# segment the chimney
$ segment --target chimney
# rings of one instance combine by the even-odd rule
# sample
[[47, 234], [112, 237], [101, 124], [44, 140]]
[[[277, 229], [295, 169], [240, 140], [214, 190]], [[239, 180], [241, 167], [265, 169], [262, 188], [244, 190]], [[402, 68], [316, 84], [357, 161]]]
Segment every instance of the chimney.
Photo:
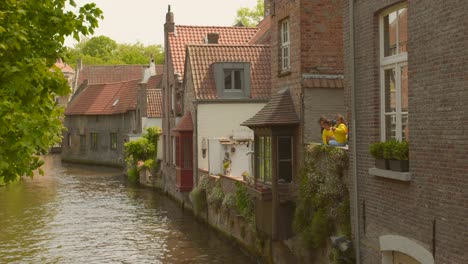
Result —
[[165, 25], [165, 30], [167, 33], [172, 32], [176, 31], [175, 30], [174, 16], [172, 12], [171, 11], [171, 7], [172, 6], [168, 5], [168, 11], [166, 15], [166, 21], [164, 27]]
[[149, 66], [150, 75], [153, 76], [157, 74], [156, 69], [155, 61], [153, 57], [153, 54], [151, 54], [151, 58]]
[[207, 38], [208, 45], [209, 44], [218, 44], [219, 37], [219, 33], [208, 33]]

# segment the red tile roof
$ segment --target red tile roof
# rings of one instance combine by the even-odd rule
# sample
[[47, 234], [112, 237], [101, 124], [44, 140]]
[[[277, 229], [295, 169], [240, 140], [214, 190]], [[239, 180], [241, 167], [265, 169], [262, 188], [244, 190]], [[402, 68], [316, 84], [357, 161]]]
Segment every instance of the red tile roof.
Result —
[[178, 125], [174, 128], [173, 127], [173, 131], [181, 132], [184, 131], [193, 131], [193, 123], [192, 119], [191, 112], [188, 112], [184, 114], [184, 115], [181, 119]]
[[256, 27], [260, 29], [257, 32], [249, 42], [249, 44], [260, 44], [269, 45], [270, 43], [270, 34], [271, 20], [271, 16], [266, 16]]
[[169, 43], [169, 50], [173, 61], [174, 73], [179, 73], [183, 76], [184, 69], [186, 45], [189, 44], [203, 44], [208, 33], [219, 33], [219, 44], [247, 44], [258, 30], [258, 28], [240, 27], [203, 26], [187, 26], [177, 25], [174, 33], [169, 33], [168, 39]]
[[146, 83], [147, 90], [148, 89], [157, 89], [162, 87], [162, 82], [163, 74], [156, 74], [158, 75], [151, 76]]
[[124, 113], [130, 110], [136, 109], [138, 84], [141, 80], [139, 79], [129, 81], [103, 84], [96, 84], [90, 85], [81, 91], [69, 104], [65, 111], [65, 115], [108, 115]]
[[75, 71], [71, 66], [64, 62], [60, 59], [58, 59], [54, 65], [58, 67], [63, 73], [75, 73]]
[[271, 100], [258, 112], [254, 116], [242, 123], [242, 126], [253, 127], [266, 127], [286, 125], [296, 125], [300, 122], [298, 117], [294, 109], [294, 104], [291, 97], [289, 89], [284, 89], [273, 95]]
[[271, 86], [271, 72], [270, 47], [263, 45], [229, 45], [205, 44], [203, 45], [188, 45], [187, 48], [189, 62], [191, 67], [193, 83], [195, 91], [195, 97], [198, 99], [217, 99], [217, 92], [213, 70], [213, 63], [220, 62], [251, 62], [251, 98], [260, 99], [269, 99]]
[[147, 89], [147, 117], [152, 118], [157, 118], [162, 117], [162, 96], [161, 89]]
[[[78, 87], [82, 84], [84, 80], [88, 79], [88, 84], [95, 84], [110, 83], [121, 82], [138, 79], [142, 80], [143, 76], [144, 69], [148, 68], [148, 65], [83, 65], [79, 72], [77, 85]], [[163, 71], [163, 65], [156, 65], [156, 72], [160, 75]]]

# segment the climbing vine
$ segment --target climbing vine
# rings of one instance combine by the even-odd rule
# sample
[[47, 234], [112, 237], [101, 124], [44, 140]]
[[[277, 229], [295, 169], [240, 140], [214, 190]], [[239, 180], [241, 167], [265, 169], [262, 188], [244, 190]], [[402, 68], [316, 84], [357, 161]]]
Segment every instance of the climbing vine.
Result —
[[[300, 236], [307, 246], [316, 249], [324, 246], [328, 238], [333, 235], [345, 236], [349, 240], [351, 236], [349, 202], [349, 195], [344, 176], [344, 171], [348, 166], [348, 156], [345, 150], [339, 148], [335, 148], [319, 145], [311, 146], [306, 147], [303, 166], [301, 170], [299, 188], [293, 224], [293, 228], [296, 234]], [[352, 257], [351, 249], [343, 253], [337, 250], [333, 250], [330, 256], [331, 260], [335, 263], [347, 263]], [[342, 256], [346, 254], [350, 256]]]

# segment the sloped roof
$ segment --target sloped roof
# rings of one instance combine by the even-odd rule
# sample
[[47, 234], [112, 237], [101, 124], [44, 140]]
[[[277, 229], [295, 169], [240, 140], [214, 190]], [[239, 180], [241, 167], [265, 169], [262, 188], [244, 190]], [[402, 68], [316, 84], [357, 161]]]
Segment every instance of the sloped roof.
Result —
[[241, 124], [242, 126], [253, 127], [264, 127], [284, 125], [294, 125], [299, 124], [300, 121], [294, 109], [294, 104], [291, 97], [289, 89], [284, 89], [273, 95], [270, 101], [258, 112], [252, 117]]
[[174, 131], [180, 132], [187, 131], [193, 131], [193, 123], [192, 119], [191, 112], [188, 112], [184, 114], [179, 123], [173, 130]]
[[270, 43], [270, 34], [271, 20], [271, 16], [266, 16], [257, 26], [258, 30], [257, 32], [249, 42], [249, 44], [262, 44], [269, 45]]
[[162, 87], [162, 82], [163, 74], [158, 74], [150, 77], [146, 83], [147, 90], [148, 89], [157, 89]]
[[62, 59], [58, 59], [55, 63], [54, 65], [60, 69], [63, 73], [75, 73], [75, 71], [71, 66], [64, 62], [63, 61]]
[[[83, 65], [79, 72], [77, 85], [79, 86], [87, 79], [89, 85], [96, 84], [121, 82], [138, 79], [142, 80], [144, 69], [148, 68], [148, 65]], [[156, 73], [163, 73], [163, 65], [156, 65]]]
[[161, 89], [147, 89], [147, 117], [152, 118], [157, 118], [162, 117], [162, 94]]
[[174, 72], [183, 75], [184, 69], [186, 45], [189, 44], [203, 44], [208, 33], [218, 33], [219, 37], [218, 44], [247, 44], [258, 30], [258, 28], [238, 27], [205, 26], [190, 26], [176, 25], [175, 32], [169, 34], [168, 36], [169, 48], [173, 63]]
[[271, 86], [271, 72], [270, 47], [263, 45], [229, 45], [205, 44], [203, 45], [188, 45], [187, 50], [191, 68], [196, 99], [217, 99], [217, 92], [214, 75], [213, 64], [217, 62], [251, 62], [251, 97], [257, 99], [269, 99]]
[[103, 84], [96, 84], [90, 85], [81, 91], [69, 104], [65, 111], [65, 115], [108, 115], [124, 113], [130, 110], [136, 109], [138, 84], [141, 80], [139, 79], [129, 81]]

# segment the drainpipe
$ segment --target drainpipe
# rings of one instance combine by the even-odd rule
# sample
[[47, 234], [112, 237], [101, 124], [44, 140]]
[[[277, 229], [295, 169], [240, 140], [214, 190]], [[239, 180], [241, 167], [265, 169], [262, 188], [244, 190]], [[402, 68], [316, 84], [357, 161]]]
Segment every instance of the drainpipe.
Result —
[[352, 166], [353, 184], [353, 194], [352, 201], [354, 205], [355, 225], [355, 251], [356, 263], [359, 264], [360, 262], [360, 235], [359, 212], [358, 185], [357, 162], [357, 156], [356, 143], [357, 139], [356, 128], [356, 91], [355, 68], [355, 55], [354, 14], [354, 0], [349, 0], [349, 19], [350, 41], [350, 61], [351, 59], [350, 68], [351, 97], [352, 117], [352, 147], [353, 162]]

